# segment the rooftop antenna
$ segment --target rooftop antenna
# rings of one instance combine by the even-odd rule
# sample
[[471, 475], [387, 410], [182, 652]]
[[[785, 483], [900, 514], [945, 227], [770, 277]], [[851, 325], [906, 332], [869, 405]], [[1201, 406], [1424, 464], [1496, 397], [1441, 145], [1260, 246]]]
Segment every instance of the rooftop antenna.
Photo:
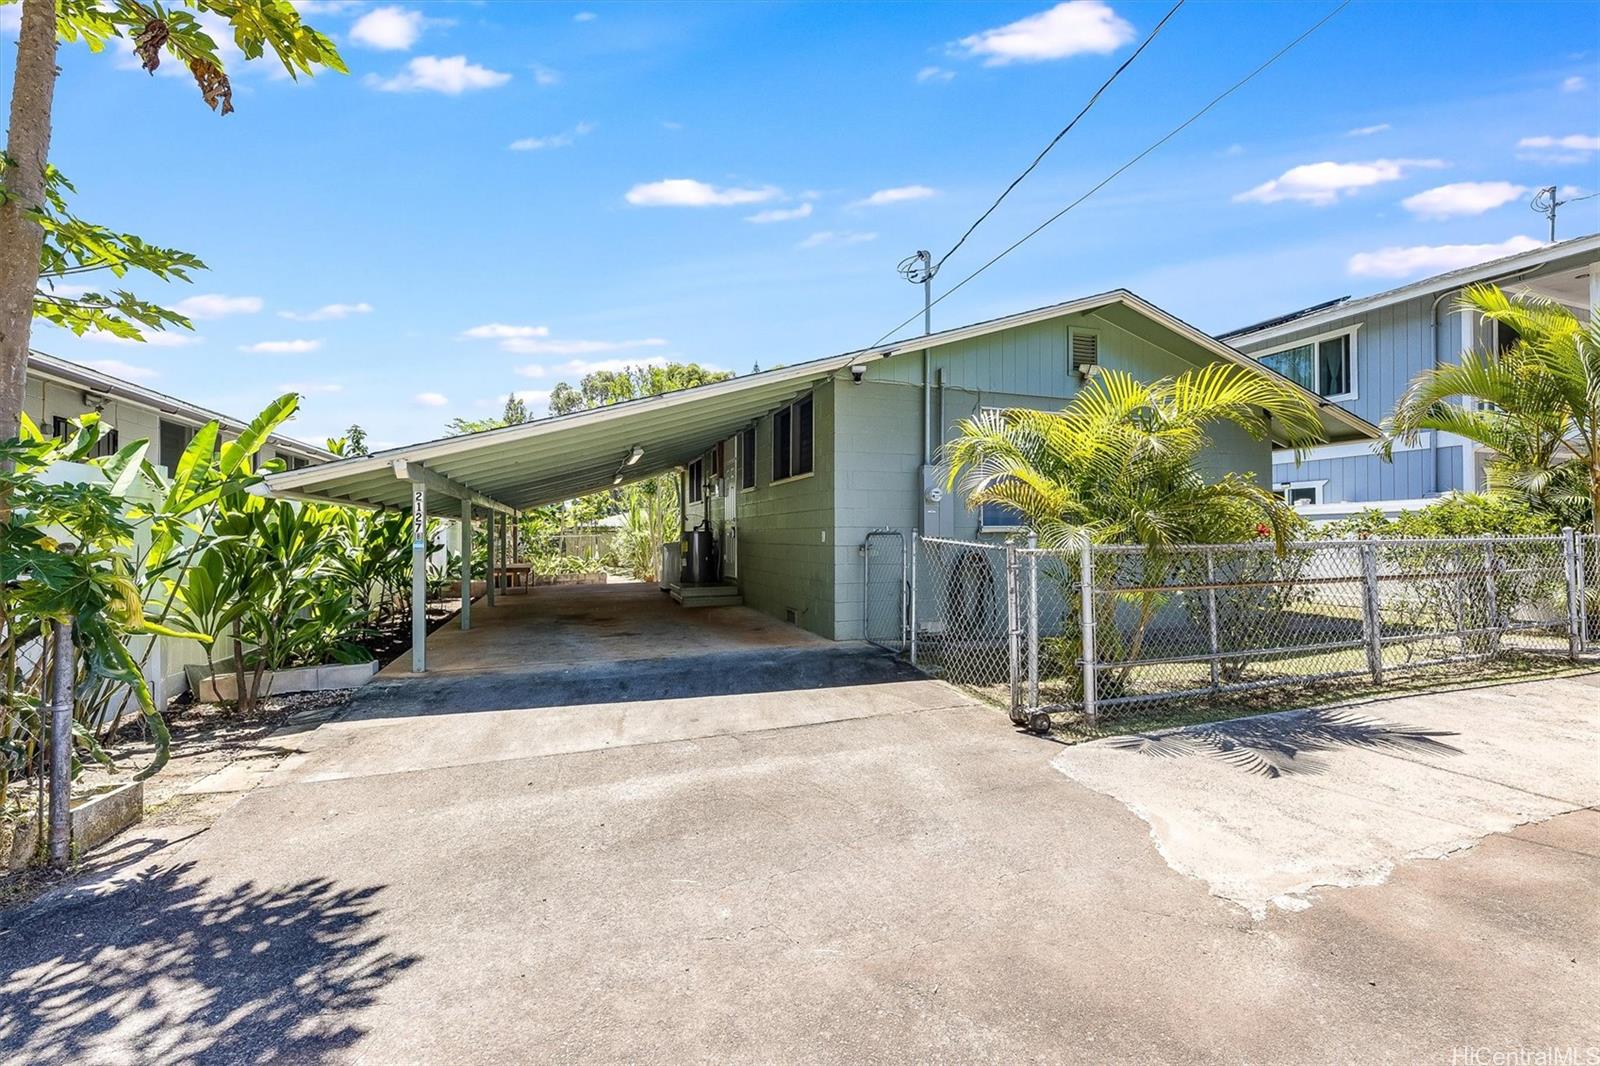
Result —
[[931, 334], [931, 282], [937, 271], [937, 267], [933, 264], [930, 251], [920, 250], [901, 261], [897, 268], [899, 273], [909, 282], [923, 285], [924, 303], [924, 335]]

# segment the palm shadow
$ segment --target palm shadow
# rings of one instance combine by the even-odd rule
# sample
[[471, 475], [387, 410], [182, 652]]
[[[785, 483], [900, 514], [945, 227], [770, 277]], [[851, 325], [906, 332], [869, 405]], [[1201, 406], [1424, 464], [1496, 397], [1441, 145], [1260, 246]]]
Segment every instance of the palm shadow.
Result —
[[223, 890], [189, 876], [193, 863], [151, 870], [116, 885], [90, 884], [0, 915], [0, 1060], [9, 1063], [61, 1063], [116, 1060], [174, 1063], [276, 1060], [313, 1063], [339, 1057], [365, 1033], [358, 1016], [379, 991], [418, 959], [382, 950], [383, 937], [370, 931], [382, 885], [348, 889], [323, 878], [267, 889], [247, 883]]
[[1167, 732], [1136, 734], [1108, 739], [1109, 746], [1158, 758], [1210, 756], [1246, 772], [1272, 778], [1327, 773], [1327, 762], [1316, 755], [1348, 747], [1416, 754], [1455, 755], [1462, 751], [1439, 738], [1458, 736], [1455, 732], [1419, 729], [1345, 711], [1314, 709], [1287, 714], [1276, 714], [1188, 727]]

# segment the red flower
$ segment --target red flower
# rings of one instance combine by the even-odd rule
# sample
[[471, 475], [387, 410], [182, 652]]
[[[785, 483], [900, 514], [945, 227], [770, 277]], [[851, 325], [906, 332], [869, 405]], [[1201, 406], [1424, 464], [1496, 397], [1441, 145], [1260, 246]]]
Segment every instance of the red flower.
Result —
[[1266, 539], [1272, 536], [1272, 529], [1265, 523], [1258, 523], [1255, 528], [1255, 532], [1258, 539]]

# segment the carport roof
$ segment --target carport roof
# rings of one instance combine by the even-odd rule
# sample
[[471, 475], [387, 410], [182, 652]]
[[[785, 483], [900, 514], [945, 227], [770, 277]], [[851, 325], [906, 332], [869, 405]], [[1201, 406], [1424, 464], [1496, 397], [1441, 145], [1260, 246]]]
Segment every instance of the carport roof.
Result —
[[[610, 487], [619, 471], [627, 483], [674, 469], [773, 410], [850, 367], [907, 352], [915, 352], [1073, 313], [1089, 313], [1203, 362], [1220, 359], [1276, 373], [1124, 289], [969, 325], [683, 390], [506, 427], [428, 441], [269, 476], [265, 488], [274, 495], [364, 507], [410, 508], [413, 481], [429, 485], [429, 512], [455, 516], [464, 497], [480, 507], [510, 512], [556, 502]], [[1377, 439], [1377, 427], [1315, 396], [1328, 440]], [[624, 463], [635, 447], [643, 448], [642, 457], [631, 467]]]

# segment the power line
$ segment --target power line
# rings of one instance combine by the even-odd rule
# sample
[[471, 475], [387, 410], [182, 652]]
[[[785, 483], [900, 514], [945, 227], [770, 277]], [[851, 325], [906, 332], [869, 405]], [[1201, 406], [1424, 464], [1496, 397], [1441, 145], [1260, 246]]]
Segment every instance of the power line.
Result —
[[[1338, 6], [1271, 56], [1267, 60], [1215, 97], [1187, 119], [1122, 165], [1101, 181], [962, 279], [928, 304], [930, 308], [954, 293], [1053, 223], [1082, 203], [1123, 173], [1197, 121], [1224, 100], [1258, 76], [1349, 6], [1352, 0], [1343, 0]], [[918, 312], [889, 330], [867, 347], [875, 347], [924, 314], [926, 310]]]
[[935, 272], [960, 248], [971, 234], [997, 209], [1003, 200], [1035, 169], [1045, 157], [1078, 123], [1117, 79], [1139, 56], [1183, 5], [1186, 0], [1178, 0], [1126, 60], [1119, 65], [1091, 96], [1081, 109], [1037, 155], [1029, 165], [1008, 185], [988, 208], [973, 222], [955, 243], [931, 268]]

